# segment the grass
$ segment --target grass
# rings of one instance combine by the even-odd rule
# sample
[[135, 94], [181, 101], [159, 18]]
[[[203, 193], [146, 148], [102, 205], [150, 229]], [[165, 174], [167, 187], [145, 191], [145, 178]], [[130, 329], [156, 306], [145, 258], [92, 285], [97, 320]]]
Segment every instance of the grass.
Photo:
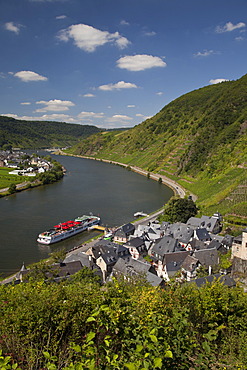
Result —
[[3, 167], [0, 167], [0, 189], [3, 189], [8, 187], [12, 184], [17, 184], [21, 183], [25, 181], [30, 181], [30, 178], [26, 176], [21, 176], [8, 174], [10, 173], [12, 169]]

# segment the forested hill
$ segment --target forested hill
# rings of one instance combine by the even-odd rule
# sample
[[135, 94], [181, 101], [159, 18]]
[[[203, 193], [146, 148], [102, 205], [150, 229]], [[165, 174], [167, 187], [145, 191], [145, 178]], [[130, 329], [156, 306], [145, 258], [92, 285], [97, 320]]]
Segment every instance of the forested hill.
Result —
[[[129, 164], [134, 164], [149, 171], [165, 175], [178, 181], [186, 188], [198, 194], [203, 205], [211, 206], [217, 204], [241, 184], [246, 186], [247, 150], [247, 74], [238, 80], [223, 82], [219, 84], [211, 85], [188, 93], [171, 102], [153, 117], [125, 132], [118, 134], [101, 133], [80, 143], [74, 150], [75, 154], [89, 155], [118, 161]], [[209, 202], [208, 196], [218, 194], [217, 198], [211, 197]], [[238, 203], [246, 200], [246, 193], [244, 199], [238, 199]], [[203, 190], [207, 187], [207, 192], [203, 195]], [[233, 207], [235, 202], [230, 203]], [[233, 215], [236, 211], [232, 209]]]
[[9, 144], [14, 147], [25, 148], [38, 148], [59, 147], [63, 147], [73, 145], [80, 140], [88, 136], [101, 131], [100, 129], [94, 126], [87, 125], [71, 124], [62, 122], [40, 121], [32, 121], [18, 120], [4, 116], [0, 116], [0, 148], [5, 144]]

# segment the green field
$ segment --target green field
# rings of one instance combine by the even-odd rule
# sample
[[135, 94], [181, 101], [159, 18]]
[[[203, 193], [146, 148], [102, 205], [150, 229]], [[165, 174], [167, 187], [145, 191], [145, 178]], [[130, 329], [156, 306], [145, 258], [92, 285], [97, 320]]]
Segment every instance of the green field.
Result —
[[13, 175], [9, 174], [13, 169], [2, 167], [0, 167], [0, 189], [3, 189], [8, 187], [12, 184], [17, 184], [21, 183], [25, 181], [30, 181], [30, 177], [24, 176]]

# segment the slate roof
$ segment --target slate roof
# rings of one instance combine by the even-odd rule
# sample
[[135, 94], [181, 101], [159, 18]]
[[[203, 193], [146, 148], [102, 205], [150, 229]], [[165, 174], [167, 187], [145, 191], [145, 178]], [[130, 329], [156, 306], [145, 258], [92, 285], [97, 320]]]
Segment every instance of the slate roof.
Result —
[[198, 239], [202, 241], [206, 241], [210, 240], [210, 236], [207, 230], [205, 229], [207, 228], [199, 228], [194, 231], [195, 235]]
[[165, 263], [168, 275], [168, 276], [172, 276], [181, 268], [182, 264], [186, 258], [190, 253], [189, 251], [179, 251], [181, 252], [177, 252], [166, 254], [165, 257]]
[[228, 275], [214, 274], [216, 275], [211, 275], [193, 280], [192, 280], [186, 283], [189, 284], [194, 283], [199, 287], [207, 283], [212, 283], [217, 280], [218, 280], [224, 285], [229, 286], [227, 287], [232, 287], [236, 286], [236, 283], [233, 278], [232, 278]]
[[90, 257], [86, 254], [78, 251], [77, 253], [72, 253], [69, 255], [67, 255], [63, 262], [66, 263], [76, 261], [80, 261], [82, 266], [87, 266], [85, 267], [91, 268], [92, 266], [92, 261], [90, 261]]
[[194, 233], [194, 228], [193, 228], [186, 224], [182, 223], [175, 223], [167, 226], [165, 233], [166, 235], [169, 233], [176, 239], [177, 239], [181, 242], [187, 244], [190, 240]]
[[140, 247], [145, 244], [143, 239], [139, 237], [134, 238], [130, 239], [126, 244], [125, 242], [125, 246], [129, 247], [133, 247], [138, 249]]
[[[74, 274], [82, 269], [82, 265], [80, 261], [74, 261], [70, 262], [57, 264], [52, 265], [52, 270], [57, 273], [55, 274], [60, 277], [64, 277], [69, 276]], [[53, 275], [52, 274], [48, 272], [47, 275], [48, 277]]]
[[202, 241], [201, 241], [197, 239], [193, 238], [191, 242], [190, 240], [190, 245], [192, 249], [193, 250], [197, 250], [208, 249], [208, 245], [204, 243], [206, 242]]
[[206, 228], [208, 232], [209, 231], [212, 232], [217, 224], [219, 223], [218, 218], [209, 216], [202, 216], [201, 218], [193, 217], [189, 218], [187, 222], [187, 225], [190, 225], [195, 228]]
[[139, 274], [146, 274], [149, 270], [151, 266], [148, 262], [145, 262], [133, 259], [134, 258], [129, 257], [129, 258], [122, 259], [124, 258], [119, 258], [114, 267], [113, 271], [122, 273], [123, 275], [127, 276], [127, 275], [131, 276]]
[[154, 244], [152, 248], [152, 254], [158, 254], [159, 256], [163, 256], [167, 253], [171, 253], [176, 251], [175, 250], [178, 246], [178, 241], [172, 237], [170, 236], [164, 236], [164, 237], [157, 240]]
[[101, 256], [107, 265], [111, 265], [117, 261], [117, 260], [120, 256], [129, 255], [129, 252], [128, 248], [124, 247], [125, 246], [115, 243], [114, 243], [108, 240], [99, 240], [92, 248], [92, 253], [94, 257], [97, 260]]
[[130, 223], [126, 223], [128, 224], [123, 225], [121, 229], [122, 229], [124, 233], [128, 235], [134, 232], [135, 228], [136, 227], [132, 224]]
[[194, 257], [198, 259], [201, 265], [208, 267], [217, 265], [219, 261], [218, 251], [214, 248], [210, 249], [208, 249], [196, 251], [193, 254]]
[[182, 268], [186, 271], [192, 272], [198, 264], [199, 260], [196, 258], [190, 255], [188, 255], [182, 263], [181, 268]]
[[209, 243], [208, 248], [214, 248], [218, 250], [222, 245], [219, 241], [215, 240], [213, 240]]

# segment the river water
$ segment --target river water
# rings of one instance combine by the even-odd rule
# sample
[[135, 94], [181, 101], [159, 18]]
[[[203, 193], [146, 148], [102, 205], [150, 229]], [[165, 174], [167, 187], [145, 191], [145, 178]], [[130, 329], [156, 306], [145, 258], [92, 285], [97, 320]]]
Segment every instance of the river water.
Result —
[[[67, 172], [63, 179], [56, 183], [31, 189], [0, 199], [0, 277], [5, 277], [19, 270], [23, 262], [27, 265], [48, 257], [50, 253], [63, 248], [67, 250], [79, 245], [92, 237], [98, 235], [97, 231], [84, 232], [62, 242], [48, 246], [42, 246], [36, 242], [37, 235], [41, 232], [47, 230], [57, 223], [66, 221], [91, 212], [95, 215], [100, 215], [102, 224], [109, 227], [117, 226], [133, 221], [135, 212], [140, 211], [147, 213], [153, 212], [167, 202], [174, 193], [171, 189], [141, 175], [137, 174], [119, 166], [98, 161], [67, 156], [52, 156], [66, 168]], [[47, 155], [47, 152], [37, 151], [41, 155]]]

